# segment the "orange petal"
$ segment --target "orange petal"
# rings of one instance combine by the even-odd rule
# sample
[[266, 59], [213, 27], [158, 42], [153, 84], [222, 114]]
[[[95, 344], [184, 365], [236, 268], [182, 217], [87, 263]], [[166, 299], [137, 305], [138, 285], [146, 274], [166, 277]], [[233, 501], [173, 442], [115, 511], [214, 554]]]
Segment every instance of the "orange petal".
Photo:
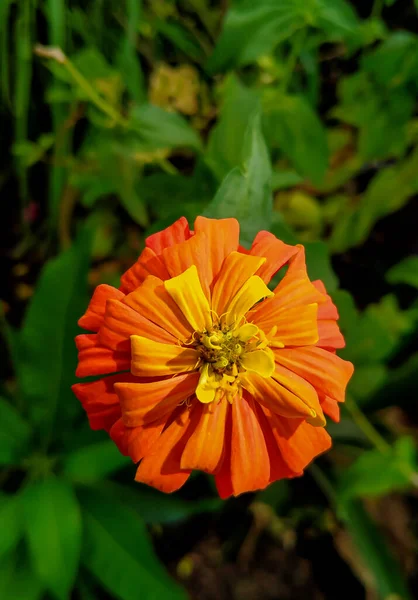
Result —
[[330, 296], [327, 294], [325, 286], [321, 280], [317, 280], [312, 282], [316, 289], [324, 295], [326, 299], [325, 303], [320, 306], [318, 313], [318, 318], [323, 319], [338, 320], [339, 316], [338, 311]]
[[232, 252], [237, 250], [239, 243], [239, 224], [237, 220], [233, 218], [221, 219], [209, 219], [198, 215], [193, 226], [196, 233], [202, 232], [205, 234], [207, 242], [207, 268], [210, 285], [212, 285], [219, 272], [226, 257]]
[[154, 340], [170, 343], [176, 343], [176, 338], [138, 313], [127, 305], [117, 300], [109, 300], [106, 305], [106, 310], [103, 324], [98, 334], [100, 342], [105, 346], [116, 350], [129, 352], [130, 348], [130, 335], [142, 335]]
[[121, 415], [121, 410], [119, 400], [114, 389], [114, 384], [123, 381], [132, 381], [134, 378], [129, 374], [120, 373], [115, 375], [103, 378], [93, 382], [81, 383], [74, 384], [72, 387], [73, 392], [81, 403], [88, 416], [90, 427], [94, 430], [105, 429], [107, 432], [115, 422]]
[[319, 338], [316, 344], [319, 347], [333, 350], [343, 348], [345, 347], [345, 341], [336, 322], [333, 320], [318, 320], [318, 330]]
[[315, 389], [302, 379], [277, 365], [276, 370], [272, 378], [264, 378], [255, 373], [248, 373], [241, 377], [242, 385], [259, 403], [268, 408], [273, 412], [288, 418], [302, 418], [306, 419], [317, 426], [325, 426], [325, 421], [321, 407]]
[[135, 264], [122, 275], [120, 289], [123, 293], [127, 294], [135, 290], [149, 275], [153, 275], [163, 280], [168, 279], [170, 276], [161, 258], [150, 248], [146, 247], [143, 251]]
[[133, 335], [131, 338], [131, 352], [132, 356], [131, 369], [133, 375], [145, 377], [160, 377], [190, 371], [195, 369], [199, 358], [198, 353], [193, 348], [185, 348], [177, 345], [160, 343], [148, 339], [141, 336]]
[[274, 308], [262, 318], [258, 318], [258, 315], [253, 317], [253, 322], [265, 332], [269, 332], [273, 327], [277, 327], [277, 332], [272, 339], [273, 345], [276, 340], [285, 346], [302, 346], [315, 344], [319, 340], [317, 318], [318, 304], [306, 304], [308, 305], [298, 307]]
[[313, 385], [321, 396], [326, 395], [342, 403], [345, 398], [345, 390], [348, 382], [352, 375], [354, 369], [352, 363], [344, 360], [332, 353], [320, 348], [314, 347], [306, 347], [294, 349], [283, 349], [275, 351], [275, 356], [277, 362], [291, 371], [299, 375]]
[[211, 275], [209, 270], [208, 255], [208, 247], [206, 235], [202, 232], [195, 235], [186, 241], [165, 249], [162, 254], [162, 258], [171, 278], [181, 274], [195, 264], [197, 269], [202, 287], [207, 298], [210, 298], [210, 291]]
[[324, 295], [317, 290], [310, 281], [307, 274], [305, 260], [305, 254], [302, 246], [298, 246], [299, 251], [291, 260], [287, 272], [274, 291], [274, 297], [263, 302], [259, 307], [254, 310], [253, 315], [254, 321], [261, 322], [270, 318], [270, 315], [285, 308], [292, 308], [316, 303], [320, 305], [326, 302]]
[[340, 409], [339, 405], [337, 401], [325, 395], [325, 398], [321, 400], [321, 405], [324, 412], [325, 413], [330, 416], [333, 421], [338, 422], [340, 421]]
[[275, 414], [263, 407], [263, 411], [268, 419], [270, 425], [275, 439], [284, 460], [288, 465], [290, 469], [297, 473], [302, 472], [311, 461], [318, 455], [328, 450], [331, 446], [331, 438], [324, 428], [314, 427], [302, 420], [292, 419], [287, 419]]
[[111, 286], [102, 283], [101, 285], [97, 286], [95, 290], [92, 298], [84, 315], [78, 320], [78, 325], [83, 328], [92, 331], [97, 332], [102, 324], [106, 306], [106, 301], [109, 299], [115, 299], [120, 300], [125, 297], [122, 292]]
[[169, 414], [182, 402], [187, 400], [195, 391], [199, 378], [199, 373], [197, 372], [155, 381], [142, 383], [137, 381], [126, 383], [115, 384], [115, 390], [119, 398], [124, 422], [126, 426], [133, 427], [148, 423], [161, 418]]
[[75, 373], [77, 377], [84, 377], [96, 375], [102, 375], [122, 371], [130, 371], [130, 352], [116, 351], [102, 346], [98, 340], [98, 334], [81, 334], [75, 338], [76, 345], [78, 350], [78, 365]]
[[231, 301], [246, 282], [260, 267], [264, 263], [266, 259], [262, 257], [254, 257], [243, 254], [239, 252], [233, 252], [225, 259], [220, 273], [213, 287], [212, 298], [212, 307], [219, 317], [226, 312]]
[[164, 432], [159, 439], [158, 445], [154, 447], [151, 453], [143, 459], [138, 468], [135, 479], [139, 481], [154, 487], [165, 493], [169, 493], [177, 490], [184, 484], [190, 475], [190, 471], [181, 470], [180, 463], [182, 453], [190, 435], [197, 423], [199, 414], [195, 409], [198, 404], [196, 403], [194, 408], [183, 410]]
[[146, 240], [146, 246], [151, 248], [157, 255], [161, 254], [165, 248], [168, 248], [177, 244], [183, 242], [191, 237], [191, 233], [189, 227], [187, 219], [185, 217], [181, 217], [171, 225], [165, 229], [149, 236]]
[[269, 422], [261, 406], [257, 404], [255, 406], [257, 417], [263, 432], [269, 456], [270, 470], [270, 482], [276, 481], [285, 478], [292, 478], [301, 474], [302, 473], [293, 471], [285, 461], [275, 438]]
[[139, 313], [145, 318], [157, 325], [169, 333], [176, 339], [184, 341], [192, 335], [193, 331], [169, 293], [167, 292], [161, 279], [149, 275], [141, 286], [126, 296], [123, 302]]
[[221, 499], [226, 499], [234, 494], [231, 477], [231, 455], [232, 433], [232, 411], [228, 409], [225, 426], [223, 458], [220, 460], [219, 469], [215, 475], [215, 482], [218, 493]]
[[254, 239], [250, 252], [252, 255], [266, 257], [266, 262], [260, 268], [257, 273], [267, 284], [277, 271], [288, 262], [290, 258], [296, 254], [299, 250], [300, 246], [291, 246], [284, 243], [269, 232], [265, 231], [260, 231]]
[[231, 478], [234, 495], [265, 488], [268, 484], [270, 479], [270, 465], [268, 452], [263, 432], [257, 418], [253, 400], [249, 398], [235, 398], [232, 404], [232, 430], [231, 453]]
[[131, 458], [134, 463], [138, 463], [142, 458], [150, 453], [159, 439], [165, 424], [165, 420], [156, 421], [144, 426], [130, 428], [125, 426], [121, 417], [113, 426], [109, 432], [110, 436], [115, 443], [122, 454]]
[[233, 325], [238, 324], [247, 312], [261, 300], [272, 296], [273, 294], [268, 288], [261, 278], [257, 276], [251, 276], [244, 284], [237, 293], [229, 304], [227, 313], [224, 318], [227, 325]]
[[187, 442], [181, 458], [181, 468], [192, 470], [194, 469], [204, 471], [208, 473], [213, 473], [217, 471], [221, 463], [223, 456], [225, 429], [226, 417], [230, 405], [226, 399], [223, 399], [219, 402], [214, 402], [207, 404], [199, 403], [200, 418], [198, 423]]

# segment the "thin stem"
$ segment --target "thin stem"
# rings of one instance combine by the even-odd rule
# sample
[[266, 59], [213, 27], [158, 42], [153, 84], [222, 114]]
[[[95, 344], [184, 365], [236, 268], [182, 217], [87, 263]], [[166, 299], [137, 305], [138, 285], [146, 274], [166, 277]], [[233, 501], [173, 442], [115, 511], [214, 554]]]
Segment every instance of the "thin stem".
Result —
[[47, 47], [40, 45], [36, 45], [34, 50], [37, 55], [46, 58], [54, 60], [65, 67], [75, 82], [86, 94], [92, 103], [100, 110], [106, 114], [118, 124], [124, 127], [129, 127], [129, 121], [122, 116], [116, 109], [103, 98], [63, 52], [60, 48], [52, 47]]
[[314, 463], [309, 466], [309, 471], [315, 480], [318, 486], [330, 502], [331, 506], [335, 507], [337, 504], [337, 500], [335, 491], [332, 484], [323, 471], [319, 468], [317, 464]]
[[287, 62], [285, 66], [285, 70], [280, 86], [283, 93], [287, 91], [289, 85], [294, 71], [296, 66], [297, 61], [302, 50], [303, 44], [305, 40], [306, 28], [298, 29], [291, 38], [291, 46], [290, 51], [288, 55]]
[[380, 434], [360, 409], [354, 399], [351, 396], [346, 399], [345, 407], [350, 414], [353, 420], [375, 447], [382, 453], [387, 453], [391, 451], [391, 446]]
[[382, 13], [384, 5], [384, 0], [375, 0], [372, 9], [371, 16], [372, 18], [376, 18], [378, 19], [382, 17]]

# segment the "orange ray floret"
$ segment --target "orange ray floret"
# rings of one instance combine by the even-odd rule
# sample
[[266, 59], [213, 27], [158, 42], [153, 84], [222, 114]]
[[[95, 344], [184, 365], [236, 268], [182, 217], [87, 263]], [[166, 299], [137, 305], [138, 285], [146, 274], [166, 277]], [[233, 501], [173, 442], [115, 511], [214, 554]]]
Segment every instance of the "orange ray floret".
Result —
[[[201, 470], [213, 475], [221, 498], [263, 488], [276, 479], [300, 476], [308, 464], [319, 454], [329, 449], [332, 440], [324, 428], [326, 414], [338, 422], [339, 404], [345, 397], [345, 390], [354, 366], [335, 354], [345, 343], [337, 324], [338, 313], [322, 282], [311, 282], [307, 274], [303, 247], [287, 245], [268, 232], [259, 232], [250, 250], [244, 250], [239, 244], [239, 225], [235, 219], [216, 220], [198, 217], [192, 231], [184, 217], [168, 228], [147, 238], [145, 248], [137, 261], [122, 277], [119, 290], [107, 285], [99, 285], [78, 325], [93, 333], [78, 335], [76, 341], [80, 356], [76, 376], [101, 378], [72, 386], [86, 413], [93, 429], [105, 429], [121, 452], [138, 464], [136, 480], [172, 493], [185, 483], [193, 470]], [[273, 292], [266, 286], [281, 267], [288, 267], [285, 274]]]

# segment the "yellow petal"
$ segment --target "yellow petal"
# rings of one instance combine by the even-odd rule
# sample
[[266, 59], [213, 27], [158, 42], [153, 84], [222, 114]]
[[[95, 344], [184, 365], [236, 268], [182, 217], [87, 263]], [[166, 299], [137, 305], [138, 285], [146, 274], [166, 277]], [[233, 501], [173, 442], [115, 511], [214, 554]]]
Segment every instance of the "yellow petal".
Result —
[[225, 321], [227, 325], [232, 325], [240, 320], [256, 303], [265, 298], [274, 296], [273, 292], [271, 292], [261, 278], [255, 275], [249, 278], [234, 297], [228, 308], [228, 312], [225, 317]]
[[254, 372], [263, 377], [270, 377], [274, 373], [275, 369], [274, 355], [268, 348], [263, 350], [255, 350], [251, 352], [247, 352], [244, 356], [241, 362], [242, 365], [246, 370]]
[[196, 367], [199, 358], [198, 353], [193, 349], [153, 341], [141, 336], [133, 335], [130, 337], [131, 343], [131, 373], [136, 376], [147, 377], [151, 377], [162, 376], [190, 371]]
[[233, 335], [243, 342], [247, 342], [249, 340], [258, 333], [259, 329], [257, 326], [251, 323], [246, 323], [234, 331]]
[[216, 390], [219, 386], [219, 382], [215, 379], [217, 378], [207, 362], [202, 368], [200, 377], [199, 382], [196, 389], [196, 395], [199, 401], [203, 403], [208, 403], [212, 402], [215, 398]]
[[212, 318], [209, 303], [202, 289], [196, 266], [192, 266], [182, 273], [182, 274], [165, 281], [164, 284], [165, 288], [182, 312], [187, 320], [195, 331], [202, 331], [206, 329], [210, 329], [212, 325]]

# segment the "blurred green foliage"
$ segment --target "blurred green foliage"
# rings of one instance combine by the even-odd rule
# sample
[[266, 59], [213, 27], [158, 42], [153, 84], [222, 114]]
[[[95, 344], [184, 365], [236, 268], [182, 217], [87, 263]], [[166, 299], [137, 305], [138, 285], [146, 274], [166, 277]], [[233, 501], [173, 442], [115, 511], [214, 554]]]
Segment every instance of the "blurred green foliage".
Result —
[[[15, 193], [3, 202], [18, 207], [19, 241], [9, 254], [18, 262], [34, 260], [37, 270], [45, 262], [19, 328], [3, 320], [3, 336], [8, 348], [13, 375], [3, 366], [0, 403], [0, 535], [0, 598], [21, 600], [58, 599], [98, 597], [100, 588], [119, 599], [186, 598], [186, 591], [167, 574], [164, 566], [154, 553], [147, 526], [187, 522], [191, 515], [222, 512], [222, 504], [207, 487], [197, 500], [168, 497], [130, 482], [132, 469], [103, 434], [90, 431], [70, 390], [77, 360], [73, 340], [93, 283], [116, 283], [121, 272], [135, 259], [147, 234], [163, 228], [180, 216], [237, 217], [241, 222], [242, 244], [248, 245], [258, 230], [268, 229], [288, 243], [305, 243], [310, 278], [323, 280], [337, 305], [347, 346], [340, 354], [356, 366], [341, 424], [328, 426], [334, 438], [334, 450], [311, 473], [353, 541], [369, 574], [362, 582], [382, 599], [411, 599], [398, 562], [363, 501], [400, 490], [407, 494], [418, 485], [414, 432], [400, 432], [380, 419], [378, 411], [392, 406], [407, 410], [416, 401], [418, 353], [410, 350], [418, 333], [418, 300], [399, 303], [399, 293], [418, 289], [418, 258], [406, 253], [382, 275], [387, 293], [361, 311], [356, 307], [356, 288], [341, 291], [330, 259], [367, 242], [378, 221], [414, 201], [418, 192], [418, 136], [417, 103], [418, 35], [384, 19], [386, 8], [404, 10], [401, 0], [371, 1], [367, 15], [347, 0], [237, 0], [227, 3], [204, 0], [126, 0], [120, 3], [54, 0], [3, 0], [0, 4], [0, 68], [3, 120], [10, 127], [11, 155], [0, 172], [0, 186]], [[292, 483], [282, 482], [254, 498], [283, 512]], [[40, 221], [32, 214], [34, 205], [42, 212]], [[418, 22], [412, 1], [408, 12]]]

